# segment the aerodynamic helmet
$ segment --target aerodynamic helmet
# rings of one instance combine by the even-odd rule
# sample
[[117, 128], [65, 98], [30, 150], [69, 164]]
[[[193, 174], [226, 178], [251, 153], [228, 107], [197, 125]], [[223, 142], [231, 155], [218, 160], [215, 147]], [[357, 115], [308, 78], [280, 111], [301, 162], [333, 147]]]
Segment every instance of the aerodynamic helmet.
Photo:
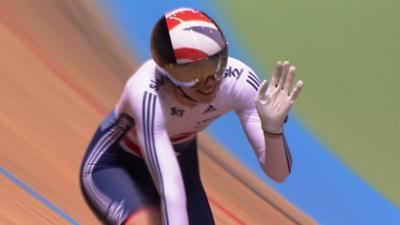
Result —
[[199, 10], [188, 8], [179, 8], [167, 13], [158, 20], [151, 33], [151, 48], [152, 56], [158, 67], [159, 72], [166, 76], [175, 86], [192, 87], [201, 81], [207, 79], [210, 75], [214, 75], [216, 79], [220, 79], [223, 75], [227, 62], [227, 43], [223, 33], [213, 19], [203, 12]]

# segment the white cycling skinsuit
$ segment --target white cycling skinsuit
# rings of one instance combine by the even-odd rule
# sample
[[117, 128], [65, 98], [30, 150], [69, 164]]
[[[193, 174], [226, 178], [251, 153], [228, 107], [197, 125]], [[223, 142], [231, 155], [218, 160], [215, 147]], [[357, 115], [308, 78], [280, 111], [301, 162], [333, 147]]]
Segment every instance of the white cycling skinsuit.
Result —
[[[261, 83], [258, 77], [247, 65], [236, 59], [229, 57], [226, 69], [214, 100], [206, 104], [198, 104], [192, 107], [182, 105], [176, 98], [172, 84], [157, 71], [155, 62], [151, 60], [144, 63], [132, 76], [127, 83], [123, 93], [113, 112], [115, 116], [114, 120], [106, 120], [102, 125], [102, 132], [96, 140], [101, 140], [101, 136], [107, 136], [106, 132], [117, 132], [110, 128], [117, 118], [126, 117], [129, 124], [121, 131], [120, 135], [113, 140], [118, 147], [128, 152], [130, 157], [143, 159], [158, 193], [164, 224], [171, 224], [188, 225], [188, 219], [194, 224], [191, 213], [188, 214], [187, 188], [185, 188], [184, 168], [180, 167], [179, 157], [185, 155], [185, 149], [174, 147], [194, 140], [196, 133], [204, 129], [215, 120], [227, 112], [234, 111], [237, 115], [260, 164], [264, 168], [267, 162], [265, 152], [275, 146], [265, 146], [265, 138], [255, 104], [258, 89]], [[132, 203], [133, 206], [125, 206], [129, 199], [122, 201], [114, 199], [112, 193], [107, 194], [104, 188], [100, 187], [94, 176], [96, 169], [87, 165], [91, 163], [97, 165], [101, 160], [93, 161], [91, 155], [95, 155], [100, 159], [109, 149], [92, 147], [100, 144], [92, 143], [88, 155], [89, 160], [85, 160], [82, 168], [83, 172], [82, 186], [88, 200], [110, 223], [119, 224], [140, 208], [142, 203]], [[286, 152], [288, 171], [291, 167], [291, 156], [284, 137], [283, 146]], [[110, 210], [110, 204], [119, 202], [118, 207], [114, 207], [115, 211]], [[230, 132], [228, 126], [226, 132]]]

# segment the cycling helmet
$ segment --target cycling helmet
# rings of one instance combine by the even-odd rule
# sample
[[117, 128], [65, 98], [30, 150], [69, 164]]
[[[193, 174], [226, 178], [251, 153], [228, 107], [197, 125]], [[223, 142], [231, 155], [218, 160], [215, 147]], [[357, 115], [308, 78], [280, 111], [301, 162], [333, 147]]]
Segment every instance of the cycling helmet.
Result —
[[214, 75], [216, 79], [220, 79], [223, 75], [227, 62], [227, 43], [222, 32], [213, 19], [203, 12], [199, 10], [188, 8], [179, 8], [167, 13], [158, 20], [151, 33], [151, 48], [152, 56], [157, 65], [157, 70], [168, 78], [175, 86], [192, 87], [201, 81], [207, 79], [210, 75]]

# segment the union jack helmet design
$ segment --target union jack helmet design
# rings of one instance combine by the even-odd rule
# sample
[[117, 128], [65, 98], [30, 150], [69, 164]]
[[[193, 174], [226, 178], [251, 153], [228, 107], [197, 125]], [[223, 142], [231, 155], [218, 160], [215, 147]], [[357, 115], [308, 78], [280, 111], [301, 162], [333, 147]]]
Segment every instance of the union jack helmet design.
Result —
[[[152, 55], [160, 70], [176, 85], [189, 87], [204, 79], [210, 75], [214, 75], [219, 79], [226, 68], [227, 54], [227, 43], [222, 32], [214, 20], [202, 11], [188, 8], [179, 8], [167, 13], [158, 21], [153, 29], [151, 37], [151, 45]], [[198, 70], [204, 67], [204, 72]], [[191, 70], [188, 68], [192, 66]]]

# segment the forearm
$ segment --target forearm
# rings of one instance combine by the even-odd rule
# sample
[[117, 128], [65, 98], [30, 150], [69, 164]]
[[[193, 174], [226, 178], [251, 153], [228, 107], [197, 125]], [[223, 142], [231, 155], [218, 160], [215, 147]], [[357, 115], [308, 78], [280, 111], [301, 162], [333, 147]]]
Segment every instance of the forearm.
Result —
[[[173, 148], [170, 142], [169, 137], [165, 130], [150, 131], [150, 135], [145, 136], [143, 131], [138, 133], [140, 143], [143, 155], [155, 185], [160, 195], [161, 201], [161, 205], [160, 205], [163, 224], [176, 225], [188, 225], [188, 217], [186, 203], [186, 196], [184, 184], [178, 161]], [[138, 123], [139, 132], [141, 127]]]
[[265, 173], [274, 180], [278, 182], [283, 182], [287, 178], [291, 171], [291, 163], [292, 165], [290, 152], [285, 138], [283, 134], [281, 135], [272, 135], [264, 132], [264, 136], [265, 146], [266, 150], [264, 152], [265, 156], [263, 157], [265, 162], [262, 162], [262, 167]]
[[[262, 130], [264, 131], [264, 135], [266, 151], [264, 156], [266, 161], [263, 166], [265, 172], [272, 178], [278, 182], [283, 182], [290, 173], [291, 167], [291, 159], [289, 149], [282, 131], [284, 131], [283, 126], [290, 110], [296, 99], [299, 95], [303, 87], [303, 81], [298, 81], [291, 91], [291, 89], [293, 80], [295, 76], [295, 67], [289, 65], [288, 61], [284, 62], [278, 62], [270, 83], [265, 80], [263, 82], [260, 86], [256, 99], [256, 108], [261, 121]], [[280, 133], [282, 135], [275, 135]]]
[[291, 158], [289, 148], [286, 142], [284, 135], [269, 135], [262, 130], [261, 126], [260, 121], [257, 115], [256, 116], [250, 117], [245, 120], [241, 120], [244, 129], [250, 143], [257, 157], [258, 162], [264, 171], [269, 177], [278, 182], [282, 182], [286, 179], [290, 172], [291, 164]]
[[154, 161], [151, 164], [153, 168], [153, 175], [161, 197], [161, 207], [163, 224], [176, 225], [188, 225], [188, 218], [186, 202], [186, 196], [184, 184], [178, 161], [176, 157], [168, 136], [165, 133], [156, 135], [154, 139], [156, 140], [153, 153], [148, 155], [149, 161]]

